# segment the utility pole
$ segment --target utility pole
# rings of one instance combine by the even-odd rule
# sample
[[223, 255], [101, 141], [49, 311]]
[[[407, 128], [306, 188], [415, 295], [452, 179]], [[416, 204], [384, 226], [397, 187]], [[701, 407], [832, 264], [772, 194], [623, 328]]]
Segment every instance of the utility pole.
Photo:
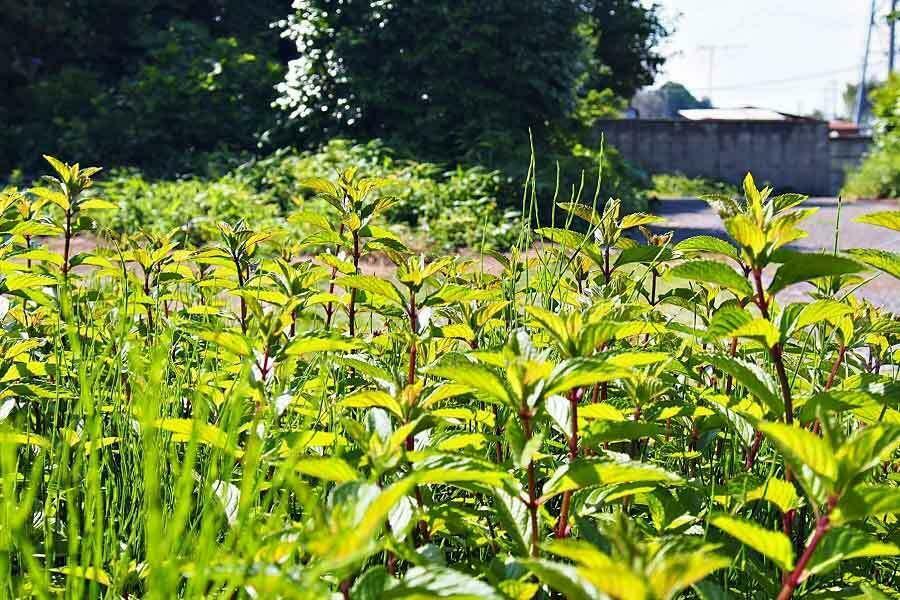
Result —
[[860, 126], [863, 115], [866, 92], [866, 82], [868, 66], [868, 60], [870, 48], [872, 32], [875, 24], [876, 0], [871, 0], [870, 12], [865, 39], [864, 50], [860, 77], [857, 90], [856, 107], [854, 118], [854, 122]]
[[894, 72], [895, 58], [897, 52], [895, 32], [898, 15], [897, 12], [898, 0], [892, 0], [891, 5], [891, 13], [889, 16], [890, 20], [888, 59], [888, 73], [889, 77]]
[[715, 65], [715, 56], [717, 51], [720, 50], [725, 51], [745, 47], [742, 45], [729, 45], [720, 44], [716, 45], [704, 45], [698, 46], [698, 50], [708, 53], [708, 64], [707, 87], [707, 97], [711, 102], [712, 98]]

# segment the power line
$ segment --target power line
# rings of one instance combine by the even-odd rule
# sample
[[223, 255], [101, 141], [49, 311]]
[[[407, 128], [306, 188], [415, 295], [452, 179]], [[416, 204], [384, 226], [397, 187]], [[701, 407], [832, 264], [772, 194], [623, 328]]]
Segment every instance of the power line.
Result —
[[[745, 83], [711, 88], [714, 91], [720, 91], [744, 89], [774, 85], [790, 84], [799, 81], [807, 81], [844, 73], [856, 71], [860, 68], [858, 64], [844, 68], [800, 75], [782, 79], [772, 80], [766, 80], [749, 83]], [[884, 61], [878, 61], [870, 64], [879, 64]]]

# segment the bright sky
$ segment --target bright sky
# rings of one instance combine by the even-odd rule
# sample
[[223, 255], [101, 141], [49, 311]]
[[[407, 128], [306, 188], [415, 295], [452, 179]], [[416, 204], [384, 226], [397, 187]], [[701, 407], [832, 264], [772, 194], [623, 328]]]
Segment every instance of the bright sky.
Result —
[[[716, 106], [731, 107], [751, 105], [790, 112], [809, 113], [817, 109], [832, 117], [833, 111], [843, 112], [842, 93], [847, 82], [858, 82], [871, 0], [655, 0], [661, 4], [667, 21], [675, 25], [675, 32], [664, 47], [668, 61], [656, 84], [675, 81], [685, 84], [697, 97], [710, 96]], [[891, 0], [876, 0], [876, 12], [881, 16], [873, 32], [870, 59], [869, 78], [884, 79], [887, 70], [888, 28], [883, 16], [889, 12]], [[715, 48], [710, 92], [710, 46]]]

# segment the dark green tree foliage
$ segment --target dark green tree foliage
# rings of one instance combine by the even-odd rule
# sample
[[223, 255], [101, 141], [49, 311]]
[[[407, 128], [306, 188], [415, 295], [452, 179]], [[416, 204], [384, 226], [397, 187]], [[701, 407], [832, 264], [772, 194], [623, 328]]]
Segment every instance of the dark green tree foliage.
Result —
[[292, 63], [281, 101], [299, 119], [302, 130], [326, 135], [347, 134], [360, 138], [383, 137], [434, 154], [458, 156], [494, 132], [518, 131], [524, 135], [530, 125], [563, 117], [574, 107], [576, 86], [584, 45], [575, 30], [580, 14], [575, 0], [513, 0], [436, 2], [429, 0], [411, 0], [388, 3], [376, 1], [313, 0], [301, 3], [288, 29], [297, 41], [301, 57]]
[[628, 98], [642, 87], [652, 84], [657, 73], [665, 60], [659, 52], [659, 43], [668, 35], [668, 31], [660, 19], [658, 3], [648, 6], [636, 0], [589, 0], [583, 3], [590, 17], [585, 21], [584, 30], [590, 49], [587, 89], [610, 89], [621, 97]]
[[300, 57], [291, 64], [278, 102], [298, 119], [301, 130], [310, 135], [347, 135], [360, 138], [380, 137], [433, 159], [485, 158], [484, 148], [502, 152], [504, 145], [526, 145], [528, 128], [541, 129], [548, 123], [558, 124], [575, 113], [579, 100], [600, 86], [625, 95], [651, 80], [662, 60], [652, 48], [665, 31], [657, 19], [655, 8], [644, 9], [636, 0], [597, 1], [557, 0], [458, 0], [453, 2], [360, 0], [304, 0], [294, 4], [296, 11], [285, 23], [286, 34], [296, 41]]
[[0, 0], [0, 57], [0, 78], [5, 92], [0, 99], [0, 119], [5, 123], [6, 134], [0, 143], [0, 174], [14, 167], [32, 167], [18, 163], [21, 157], [48, 151], [66, 156], [80, 155], [91, 161], [145, 166], [160, 169], [188, 167], [192, 153], [220, 149], [238, 151], [255, 147], [254, 134], [268, 127], [272, 120], [269, 108], [281, 71], [277, 33], [268, 27], [285, 9], [278, 1], [246, 2], [235, 0], [125, 0], [111, 3], [98, 0]]

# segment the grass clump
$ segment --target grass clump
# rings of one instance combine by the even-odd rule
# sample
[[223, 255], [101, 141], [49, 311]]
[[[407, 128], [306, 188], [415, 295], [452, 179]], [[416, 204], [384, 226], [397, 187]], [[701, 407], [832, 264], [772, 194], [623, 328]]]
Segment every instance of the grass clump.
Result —
[[[97, 194], [99, 171], [48, 159], [54, 175], [28, 190], [5, 189], [0, 204], [4, 266], [0, 284], [3, 376], [0, 380], [0, 588], [4, 597], [289, 598], [630, 598], [790, 597], [811, 594], [871, 597], [896, 593], [896, 521], [900, 513], [898, 372], [900, 327], [896, 316], [854, 298], [853, 292], [872, 271], [900, 277], [898, 254], [866, 249], [803, 254], [785, 247], [803, 235], [804, 196], [759, 190], [748, 175], [742, 197], [711, 196], [731, 238], [691, 237], [675, 245], [650, 213], [624, 214], [620, 200], [551, 199], [565, 218], [533, 231], [522, 225], [510, 253], [425, 258], [379, 222], [403, 203], [395, 182], [350, 168], [302, 182], [317, 210], [293, 210], [287, 221], [298, 230], [220, 222], [215, 239], [198, 244], [173, 232], [136, 234], [119, 244], [79, 253], [73, 243], [118, 207]], [[872, 225], [900, 230], [899, 213], [883, 211], [863, 218]], [[810, 302], [781, 305], [779, 291], [804, 284]], [[538, 212], [536, 186], [527, 180], [525, 214]], [[374, 273], [367, 259], [376, 256], [393, 267]]]

